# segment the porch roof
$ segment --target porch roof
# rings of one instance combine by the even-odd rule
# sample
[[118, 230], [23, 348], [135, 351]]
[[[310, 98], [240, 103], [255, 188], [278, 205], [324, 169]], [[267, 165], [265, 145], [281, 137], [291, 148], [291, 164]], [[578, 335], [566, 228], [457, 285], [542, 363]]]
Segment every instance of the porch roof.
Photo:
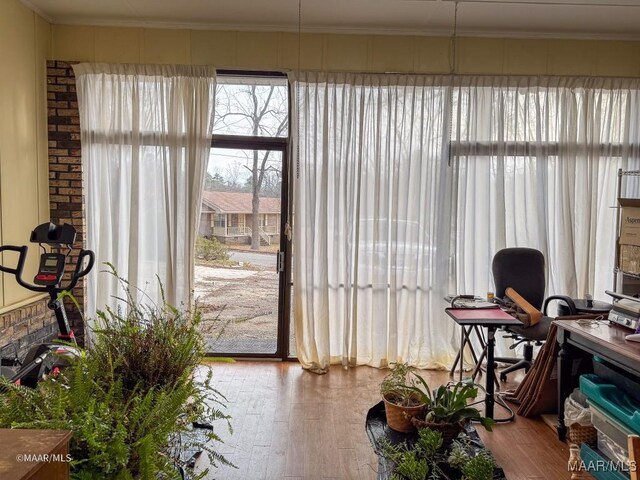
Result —
[[[245, 192], [225, 192], [203, 191], [203, 204], [217, 213], [237, 213], [252, 214], [252, 194]], [[266, 197], [260, 197], [259, 210], [259, 214], [279, 214], [281, 210], [280, 198]]]

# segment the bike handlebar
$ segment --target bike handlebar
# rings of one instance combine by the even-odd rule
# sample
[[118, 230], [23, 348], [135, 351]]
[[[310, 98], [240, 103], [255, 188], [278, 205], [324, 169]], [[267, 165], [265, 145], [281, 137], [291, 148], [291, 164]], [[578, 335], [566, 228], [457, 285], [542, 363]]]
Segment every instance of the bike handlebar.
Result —
[[9, 246], [0, 246], [0, 253], [7, 251], [13, 251], [19, 253], [19, 257], [17, 266], [13, 269], [0, 265], [0, 271], [7, 273], [13, 274], [17, 278], [21, 275], [24, 265], [26, 259], [26, 255], [28, 248], [27, 246], [22, 246], [20, 247], [8, 245]]
[[[18, 284], [27, 289], [36, 292], [50, 292], [52, 287], [33, 285], [23, 280], [22, 275], [28, 251], [28, 246], [16, 246], [8, 245], [6, 246], [0, 246], [0, 253], [7, 251], [19, 252], [19, 256], [17, 265], [14, 269], [0, 265], [0, 271], [14, 275]], [[56, 287], [55, 290], [60, 291], [65, 290], [70, 291], [75, 287], [79, 279], [87, 275], [91, 270], [95, 262], [95, 255], [93, 251], [81, 249], [76, 264], [75, 269], [71, 277], [69, 284], [65, 287]], [[88, 258], [88, 263], [85, 268], [81, 268], [85, 258]]]
[[[75, 269], [70, 282], [64, 290], [70, 291], [74, 288], [77, 283], [79, 279], [87, 275], [91, 270], [95, 262], [95, 255], [93, 251], [89, 250], [81, 249], [77, 260]], [[81, 269], [85, 256], [88, 258], [88, 262], [84, 269]]]
[[23, 270], [26, 259], [28, 248], [27, 246], [20, 246], [22, 247], [8, 245], [6, 246], [0, 246], [0, 253], [7, 251], [11, 251], [18, 252], [19, 254], [18, 262], [16, 268], [11, 268], [0, 265], [0, 271], [14, 275], [19, 285], [29, 290], [37, 292], [47, 292], [46, 287], [42, 287], [30, 284], [24, 281], [22, 275]]

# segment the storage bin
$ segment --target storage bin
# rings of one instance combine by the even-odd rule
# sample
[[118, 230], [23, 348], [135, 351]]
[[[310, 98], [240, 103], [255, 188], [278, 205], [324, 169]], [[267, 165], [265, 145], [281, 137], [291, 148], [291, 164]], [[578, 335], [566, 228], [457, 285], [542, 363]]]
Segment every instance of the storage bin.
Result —
[[618, 463], [613, 463], [597, 450], [590, 447], [586, 444], [582, 444], [580, 450], [581, 459], [588, 470], [588, 473], [598, 480], [629, 480], [630, 476], [628, 472], [622, 470]]
[[614, 419], [633, 432], [640, 432], [640, 401], [635, 400], [614, 385], [606, 382], [596, 375], [592, 374], [580, 375], [580, 390], [587, 396], [590, 405], [594, 405], [609, 416]]
[[597, 447], [599, 451], [611, 460], [615, 462], [619, 462], [621, 464], [625, 464], [628, 460], [628, 453], [627, 455], [628, 448], [626, 449], [621, 448], [618, 444], [611, 439], [602, 432], [598, 432], [597, 443]]
[[634, 400], [640, 401], [640, 378], [637, 377], [613, 365], [607, 363], [595, 355], [593, 358], [593, 373], [599, 377], [606, 383], [612, 384], [618, 387], [630, 396]]
[[598, 435], [603, 434], [615, 443], [620, 448], [624, 451], [626, 457], [627, 456], [628, 450], [627, 437], [633, 433], [630, 429], [614, 419], [597, 406], [593, 404], [591, 406], [591, 416], [593, 425], [598, 430]]

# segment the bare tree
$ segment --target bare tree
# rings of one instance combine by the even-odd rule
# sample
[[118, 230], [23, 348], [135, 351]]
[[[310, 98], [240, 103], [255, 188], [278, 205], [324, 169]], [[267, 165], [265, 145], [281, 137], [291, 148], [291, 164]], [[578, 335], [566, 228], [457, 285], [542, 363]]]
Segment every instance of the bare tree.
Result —
[[239, 162], [234, 162], [226, 166], [226, 173], [225, 180], [228, 187], [230, 191], [238, 191], [242, 190], [241, 179], [244, 177], [243, 172], [242, 164]]
[[[286, 88], [274, 85], [222, 85], [217, 94], [216, 130], [220, 133], [238, 134], [238, 132], [253, 136], [280, 137], [285, 133], [288, 127], [288, 106]], [[251, 248], [257, 251], [260, 247], [260, 195], [266, 182], [271, 183], [270, 175], [275, 174], [281, 176], [281, 166], [272, 161], [270, 150], [263, 151], [253, 150], [244, 166], [250, 173], [252, 200], [252, 236]]]

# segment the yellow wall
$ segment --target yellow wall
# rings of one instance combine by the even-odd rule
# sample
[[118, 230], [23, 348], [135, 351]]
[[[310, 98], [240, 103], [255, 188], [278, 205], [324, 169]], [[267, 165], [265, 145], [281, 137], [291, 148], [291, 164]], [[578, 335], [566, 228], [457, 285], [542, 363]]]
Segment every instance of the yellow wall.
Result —
[[[52, 56], [57, 60], [102, 61], [106, 62], [207, 64], [222, 68], [238, 68], [295, 70], [298, 66], [298, 36], [294, 33], [284, 33], [100, 27], [53, 25], [52, 30]], [[640, 42], [624, 41], [476, 38], [458, 38], [456, 74], [528, 74], [624, 76], [640, 77]], [[300, 68], [315, 70], [389, 72], [450, 73], [450, 39], [441, 37], [327, 34], [303, 34], [301, 40]]]
[[[1, 0], [0, 5], [0, 237], [0, 243], [22, 245], [28, 242], [30, 231], [39, 223], [49, 218], [46, 88], [46, 60], [51, 54], [51, 28], [49, 24], [17, 0]], [[4, 274], [0, 290], [0, 308], [18, 303], [34, 295], [16, 284], [12, 276]], [[32, 275], [37, 265], [37, 250], [32, 248], [27, 270], [27, 278]], [[4, 254], [3, 264], [14, 265], [17, 257], [11, 254]]]

